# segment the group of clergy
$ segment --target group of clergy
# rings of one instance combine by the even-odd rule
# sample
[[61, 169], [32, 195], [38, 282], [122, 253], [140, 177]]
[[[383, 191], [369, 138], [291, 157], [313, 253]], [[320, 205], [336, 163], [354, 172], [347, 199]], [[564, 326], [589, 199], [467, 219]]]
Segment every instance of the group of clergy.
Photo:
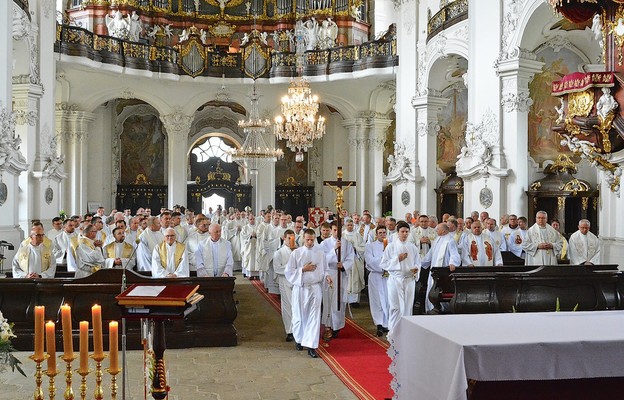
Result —
[[[571, 235], [568, 243], [558, 229], [558, 221], [547, 223], [548, 217], [544, 211], [537, 212], [535, 225], [527, 230], [527, 219], [516, 215], [502, 216], [500, 225], [484, 211], [465, 218], [443, 215], [440, 224], [435, 216], [407, 213], [404, 220], [398, 221], [391, 217], [374, 219], [369, 212], [348, 214], [345, 209], [340, 217], [343, 228], [339, 236], [337, 221], [331, 213], [325, 213], [325, 223], [317, 224], [274, 210], [262, 210], [257, 217], [250, 211], [222, 210], [196, 215], [188, 209], [161, 210], [160, 215], [152, 216], [150, 209], [140, 209], [134, 217], [128, 212], [114, 212], [106, 216], [102, 207], [96, 213], [53, 220], [53, 228], [46, 234], [40, 222], [34, 223], [29, 236], [22, 243], [13, 261], [13, 276], [17, 278], [53, 278], [57, 264], [66, 262], [68, 271], [75, 271], [75, 277], [86, 277], [101, 268], [135, 268], [140, 271], [150, 271], [153, 277], [186, 277], [194, 270], [198, 276], [232, 276], [235, 269], [241, 269], [245, 278], [262, 280], [268, 292], [280, 295], [286, 340], [296, 342], [297, 349], [307, 348], [311, 357], [316, 357], [319, 326], [323, 322], [330, 337], [336, 337], [345, 324], [345, 310], [349, 304], [358, 305], [360, 292], [365, 288], [365, 269], [368, 273], [368, 295], [371, 314], [379, 336], [391, 330], [402, 316], [412, 314], [416, 284], [422, 268], [443, 267], [499, 266], [503, 264], [501, 251], [508, 251], [525, 260], [526, 265], [553, 265], [566, 256], [572, 264], [599, 263], [600, 241], [590, 230], [589, 220], [580, 220], [578, 231]], [[434, 306], [428, 301], [428, 290], [433, 285], [429, 277], [425, 309], [430, 312]]]

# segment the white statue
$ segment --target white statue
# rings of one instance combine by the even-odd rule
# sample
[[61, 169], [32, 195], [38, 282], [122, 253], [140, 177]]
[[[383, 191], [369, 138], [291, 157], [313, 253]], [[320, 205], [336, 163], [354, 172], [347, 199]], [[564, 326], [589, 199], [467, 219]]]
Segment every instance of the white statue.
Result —
[[600, 13], [598, 13], [593, 16], [591, 31], [592, 30], [594, 34], [594, 39], [598, 41], [601, 48], [604, 48], [603, 33], [603, 27]]
[[148, 34], [148, 37], [155, 39], [157, 34], [160, 30], [160, 27], [157, 25], [153, 25]]
[[207, 43], [207, 32], [203, 29], [201, 29], [200, 32], [200, 39], [205, 46]]
[[133, 42], [139, 42], [140, 39], [140, 35], [142, 31], [142, 26], [141, 21], [136, 11], [132, 11], [131, 16], [127, 17], [127, 22], [129, 26], [129, 30], [128, 39]]
[[609, 87], [603, 87], [602, 89], [603, 95], [599, 99], [596, 104], [597, 113], [604, 121], [610, 112], [618, 107], [618, 103], [611, 94]]
[[272, 35], [273, 45], [274, 50], [279, 51], [280, 51], [280, 45], [279, 47], [280, 38], [279, 40], [280, 35], [279, 31], [275, 30], [271, 35]]
[[241, 40], [241, 46], [242, 46], [246, 45], [249, 41], [250, 39], [250, 35], [246, 32], [245, 31], [243, 38]]
[[560, 106], [558, 107], [556, 106], [554, 107], [558, 115], [558, 117], [556, 121], [554, 122], [557, 124], [559, 124], [564, 121], [565, 117], [564, 106], [564, 100], [561, 96], [560, 101]]
[[181, 42], [185, 41], [189, 39], [189, 32], [185, 29], [184, 28], [182, 32], [179, 36], [179, 42]]
[[289, 42], [289, 47], [288, 51], [295, 51], [295, 35], [294, 30], [287, 30], [285, 31]]
[[268, 45], [267, 38], [268, 40], [268, 34], [267, 32], [263, 32], [260, 34], [260, 38], [261, 42], [265, 45]]
[[318, 32], [318, 36], [319, 46], [322, 49], [326, 49], [334, 47], [336, 43], [335, 43], [338, 33], [338, 27], [336, 23], [329, 17], [322, 22]]
[[128, 39], [128, 36], [130, 28], [128, 21], [125, 20], [118, 9], [112, 16], [106, 15], [105, 18], [106, 25], [108, 29], [109, 36], [115, 37], [121, 39]]
[[358, 20], [358, 21], [362, 19], [361, 16], [361, 9], [359, 6], [355, 5], [351, 5], [350, 10], [350, 14], [354, 19]]
[[173, 34], [173, 32], [171, 28], [171, 24], [169, 24], [165, 26], [164, 25], [163, 30], [166, 37], [167, 35], [167, 38], [171, 38]]
[[304, 34], [306, 46], [306, 50], [313, 50], [317, 47], [318, 37], [319, 26], [314, 16], [303, 24]]
[[230, 0], [217, 0], [219, 3], [220, 8], [221, 12], [222, 13], [223, 13], [226, 5], [229, 1]]

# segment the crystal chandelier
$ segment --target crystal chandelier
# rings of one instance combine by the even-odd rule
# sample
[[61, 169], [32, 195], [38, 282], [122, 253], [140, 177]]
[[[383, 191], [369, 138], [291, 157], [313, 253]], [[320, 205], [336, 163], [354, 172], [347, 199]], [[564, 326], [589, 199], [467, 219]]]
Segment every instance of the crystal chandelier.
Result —
[[275, 118], [274, 133], [279, 140], [287, 140], [287, 147], [292, 151], [297, 153], [295, 160], [300, 163], [304, 158], [303, 153], [312, 146], [313, 140], [322, 138], [325, 133], [325, 117], [317, 115], [319, 110], [319, 98], [311, 93], [309, 82], [302, 77], [303, 69], [303, 35], [301, 31], [296, 31], [297, 42], [296, 61], [297, 77], [291, 80], [287, 95], [282, 98], [281, 111], [282, 115]]
[[246, 136], [244, 143], [239, 149], [233, 149], [227, 153], [232, 154], [232, 159], [244, 168], [248, 169], [251, 174], [257, 174], [259, 169], [283, 157], [283, 151], [279, 149], [270, 148], [266, 143], [263, 136], [266, 130], [271, 124], [268, 119], [260, 120], [258, 104], [259, 96], [256, 90], [255, 82], [250, 96], [251, 102], [251, 106], [248, 119], [239, 121], [239, 127], [242, 128]]

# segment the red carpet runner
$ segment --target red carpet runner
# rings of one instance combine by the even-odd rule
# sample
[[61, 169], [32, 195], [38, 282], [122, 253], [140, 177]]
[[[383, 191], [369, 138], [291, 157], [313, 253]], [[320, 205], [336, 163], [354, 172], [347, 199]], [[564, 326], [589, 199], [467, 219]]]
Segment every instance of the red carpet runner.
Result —
[[[391, 398], [393, 393], [389, 386], [392, 378], [388, 368], [390, 364], [390, 359], [387, 354], [388, 343], [369, 333], [351, 320], [347, 319], [345, 328], [340, 331], [339, 337], [330, 341], [329, 347], [323, 347], [323, 340], [317, 352], [332, 370], [359, 399], [369, 400]], [[257, 290], [276, 310], [280, 313], [280, 301], [278, 297], [265, 292], [263, 284], [258, 279], [251, 282]]]

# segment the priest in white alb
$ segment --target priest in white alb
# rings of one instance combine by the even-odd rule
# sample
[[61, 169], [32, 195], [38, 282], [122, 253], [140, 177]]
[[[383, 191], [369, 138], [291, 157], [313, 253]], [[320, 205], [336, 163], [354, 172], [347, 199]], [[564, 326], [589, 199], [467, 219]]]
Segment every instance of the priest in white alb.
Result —
[[292, 341], [294, 338], [292, 332], [292, 289], [293, 285], [285, 278], [285, 268], [294, 249], [296, 249], [294, 231], [287, 229], [284, 234], [282, 247], [273, 255], [273, 264], [275, 276], [278, 282], [280, 293], [281, 309], [281, 313], [286, 335], [286, 341]]
[[244, 276], [250, 279], [258, 279], [260, 274], [259, 264], [257, 262], [257, 256], [258, 230], [259, 226], [256, 222], [254, 214], [250, 212], [248, 218], [248, 223], [244, 225], [240, 234], [241, 246], [242, 271]]
[[[422, 260], [422, 268], [439, 267], [447, 267], [452, 271], [461, 264], [461, 260], [456, 243], [454, 239], [454, 235], [450, 234], [448, 225], [444, 223], [439, 223], [436, 228], [436, 237], [432, 243], [432, 247]], [[428, 312], [434, 309], [434, 306], [429, 299], [429, 294], [433, 285], [433, 276], [429, 273], [425, 298], [425, 311]]]
[[420, 249], [415, 245], [407, 240], [410, 233], [409, 225], [403, 221], [399, 221], [397, 225], [397, 240], [395, 240], [386, 247], [380, 264], [388, 271], [389, 275], [387, 283], [389, 311], [388, 318], [388, 327], [390, 334], [402, 316], [409, 316], [413, 314], [413, 310], [415, 291], [415, 283], [418, 279], [420, 271], [421, 262], [419, 254]]
[[159, 218], [154, 216], [148, 217], [148, 228], [143, 231], [139, 237], [140, 242], [137, 248], [137, 269], [140, 271], [152, 271], [152, 256], [154, 248], [162, 243], [164, 239], [164, 235], [161, 231], [161, 224]]
[[195, 254], [196, 263], [198, 276], [217, 277], [226, 277], [233, 276], [233, 258], [231, 244], [221, 236], [222, 230], [221, 225], [216, 223], [212, 223], [209, 228], [209, 239], [201, 243]]
[[381, 336], [388, 331], [388, 305], [387, 276], [384, 276], [384, 266], [380, 265], [386, 247], [388, 243], [386, 226], [376, 226], [376, 240], [370, 243], [366, 246], [365, 253], [366, 268], [369, 272], [368, 279], [368, 289], [369, 305], [372, 319], [377, 328], [377, 336]]
[[29, 237], [26, 241], [27, 243], [18, 250], [13, 260], [12, 267], [14, 278], [43, 278], [50, 279], [55, 277], [56, 265], [55, 257], [52, 253], [51, 242], [44, 243], [45, 232], [41, 226], [34, 226], [31, 231]]
[[125, 241], [125, 231], [123, 227], [117, 227], [112, 230], [112, 235], [114, 238], [114, 242], [110, 243], [103, 248], [103, 252], [105, 259], [104, 268], [120, 268], [133, 269], [136, 263], [135, 251], [132, 245]]
[[186, 246], [176, 240], [176, 231], [172, 228], [167, 228], [164, 233], [164, 241], [154, 248], [152, 254], [152, 278], [166, 278], [189, 277], [189, 267]]
[[557, 256], [561, 251], [563, 245], [561, 237], [558, 232], [547, 223], [548, 214], [544, 211], [538, 211], [536, 214], [536, 222], [527, 232], [526, 237], [522, 244], [522, 248], [526, 253], [525, 265], [558, 265]]
[[590, 231], [590, 221], [586, 219], [579, 220], [578, 231], [570, 235], [568, 253], [571, 265], [591, 265], [600, 263], [600, 249], [601, 251], [600, 239]]

